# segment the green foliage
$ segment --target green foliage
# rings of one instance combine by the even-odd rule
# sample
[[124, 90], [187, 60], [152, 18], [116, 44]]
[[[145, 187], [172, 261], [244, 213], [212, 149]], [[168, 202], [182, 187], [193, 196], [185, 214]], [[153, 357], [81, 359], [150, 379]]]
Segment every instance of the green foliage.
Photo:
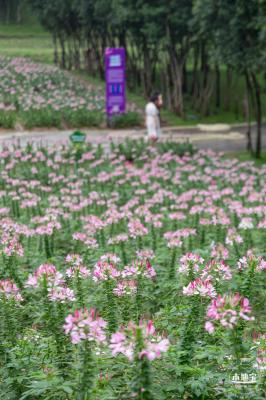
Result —
[[75, 111], [75, 110], [68, 109], [70, 110], [65, 109], [67, 110], [63, 111], [63, 116], [64, 120], [68, 127], [73, 128], [78, 127], [76, 128], [87, 127], [98, 127], [103, 123], [104, 119], [104, 115], [102, 111], [91, 111], [83, 109]]
[[139, 140], [135, 139], [125, 138], [127, 139], [123, 142], [118, 144], [111, 142], [110, 146], [112, 150], [117, 156], [122, 155], [126, 158], [124, 159], [131, 162], [138, 159], [142, 156], [142, 155], [147, 154], [149, 144], [142, 139]]
[[35, 127], [55, 127], [60, 128], [61, 126], [61, 113], [54, 110], [48, 107], [46, 109], [34, 110], [33, 109], [26, 112], [22, 112], [20, 115], [22, 120], [24, 124], [27, 129], [31, 129]]
[[20, 397], [20, 400], [30, 399], [35, 397], [42, 398], [46, 400], [69, 400], [74, 392], [71, 386], [72, 382], [65, 381], [53, 371], [47, 373], [41, 372], [37, 372], [29, 377], [29, 382], [23, 396]]
[[169, 140], [166, 141], [157, 143], [158, 151], [161, 153], [170, 152], [177, 155], [181, 157], [187, 154], [187, 155], [191, 155], [195, 154], [197, 150], [193, 144], [188, 141], [180, 143]]
[[14, 128], [16, 120], [16, 112], [14, 111], [1, 111], [0, 109], [0, 127], [8, 129]]
[[128, 112], [120, 115], [114, 116], [113, 116], [110, 121], [110, 125], [112, 128], [116, 128], [121, 129], [131, 127], [138, 127], [143, 125], [142, 117], [141, 117], [140, 113], [134, 112]]
[[[151, 150], [150, 143], [142, 138], [143, 139], [133, 139], [128, 138], [122, 143], [116, 144], [111, 141], [111, 148], [114, 153], [118, 156], [123, 155], [127, 161], [135, 161], [141, 159], [144, 155], [144, 157], [149, 155]], [[185, 155], [194, 155], [197, 151], [196, 147], [192, 143], [188, 142], [189, 141], [180, 143], [169, 140], [167, 141], [159, 141], [156, 145], [157, 150], [161, 154], [168, 153], [172, 153], [181, 157]]]

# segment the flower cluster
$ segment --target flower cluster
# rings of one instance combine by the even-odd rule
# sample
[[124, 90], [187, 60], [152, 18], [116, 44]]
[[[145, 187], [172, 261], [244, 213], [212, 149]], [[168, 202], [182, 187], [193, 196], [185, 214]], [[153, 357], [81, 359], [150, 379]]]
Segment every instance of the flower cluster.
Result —
[[46, 283], [48, 287], [49, 286], [59, 286], [64, 283], [63, 277], [62, 273], [61, 273], [57, 271], [55, 266], [51, 264], [42, 264], [41, 266], [37, 268], [37, 269], [32, 276], [32, 274], [30, 274], [25, 285], [27, 287], [33, 287], [37, 288], [39, 287], [44, 283]]
[[9, 219], [6, 219], [2, 220], [1, 228], [1, 232], [0, 243], [3, 247], [2, 251], [5, 256], [10, 257], [13, 255], [17, 255], [22, 258], [24, 254], [24, 250], [22, 245], [20, 242], [20, 234], [22, 233], [23, 227], [15, 222], [8, 218]]
[[113, 290], [114, 294], [120, 297], [124, 296], [125, 295], [132, 295], [136, 294], [137, 290], [137, 281], [135, 280], [123, 280], [119, 282], [118, 282], [116, 287]]
[[89, 309], [91, 310], [83, 309], [79, 310], [75, 310], [74, 314], [70, 314], [66, 317], [65, 321], [64, 330], [66, 334], [70, 334], [72, 344], [77, 344], [83, 340], [94, 341], [99, 344], [104, 343], [106, 339], [105, 329], [107, 324], [97, 313], [95, 309]]
[[216, 292], [215, 288], [212, 283], [209, 279], [204, 280], [200, 278], [197, 278], [197, 279], [189, 283], [188, 286], [183, 288], [183, 294], [187, 296], [199, 295], [203, 297], [208, 297], [213, 298], [216, 296]]
[[0, 280], [0, 295], [2, 295], [5, 299], [12, 300], [19, 302], [23, 301], [23, 297], [21, 296], [19, 288], [17, 287], [15, 283], [8, 279], [4, 279], [6, 280]]
[[216, 243], [212, 242], [211, 245], [211, 257], [216, 259], [219, 260], [227, 260], [229, 256], [229, 252], [227, 248], [221, 243]]
[[139, 260], [144, 261], [152, 259], [155, 257], [154, 251], [150, 249], [144, 249], [142, 250], [137, 250], [136, 254], [138, 259], [141, 259]]
[[248, 217], [245, 217], [244, 219], [243, 217], [239, 224], [239, 228], [242, 229], [246, 230], [249, 229], [253, 229], [254, 227], [254, 226], [252, 218]]
[[130, 237], [134, 238], [135, 240], [137, 237], [141, 237], [148, 234], [148, 229], [143, 225], [139, 219], [133, 219], [129, 221], [128, 226], [129, 233]]
[[110, 348], [114, 357], [120, 353], [127, 357], [131, 362], [134, 358], [134, 354], [136, 350], [136, 339], [137, 329], [140, 329], [143, 342], [143, 348], [138, 352], [137, 356], [140, 358], [147, 357], [151, 361], [161, 356], [161, 354], [167, 351], [169, 347], [169, 341], [167, 338], [163, 338], [157, 334], [154, 326], [152, 321], [140, 321], [139, 325], [136, 325], [132, 322], [129, 323], [127, 327], [123, 327], [117, 332], [112, 335], [110, 343]]
[[227, 245], [239, 244], [243, 243], [243, 239], [237, 232], [235, 228], [229, 228], [228, 231], [225, 241]]
[[130, 265], [132, 266], [126, 266], [121, 273], [122, 278], [134, 277], [143, 276], [151, 279], [155, 278], [156, 274], [155, 270], [148, 259], [142, 261], [137, 260]]
[[224, 261], [219, 261], [213, 260], [206, 264], [206, 265], [202, 272], [201, 277], [203, 279], [209, 279], [209, 280], [213, 279], [217, 281], [230, 280], [232, 279], [232, 273], [230, 267], [226, 265]]
[[197, 254], [190, 253], [186, 253], [188, 254], [183, 255], [180, 260], [180, 265], [178, 271], [181, 273], [188, 275], [190, 270], [192, 270], [194, 272], [198, 272], [202, 269], [204, 264], [204, 260], [202, 257]]
[[73, 290], [67, 287], [58, 286], [56, 287], [48, 288], [48, 298], [52, 301], [56, 301], [62, 303], [69, 302], [67, 301], [72, 301], [72, 302], [76, 300], [75, 295]]
[[208, 320], [205, 324], [205, 328], [209, 333], [213, 333], [215, 329], [219, 324], [223, 327], [227, 329], [233, 329], [242, 318], [242, 320], [251, 321], [255, 319], [251, 315], [251, 308], [248, 299], [243, 297], [238, 293], [232, 295], [223, 295], [225, 296], [218, 295], [217, 298], [213, 299], [210, 306], [208, 308], [206, 316]]
[[66, 258], [66, 262], [71, 265], [66, 271], [66, 275], [68, 278], [72, 278], [76, 276], [78, 276], [84, 278], [88, 277], [90, 275], [90, 271], [83, 265], [83, 261], [82, 257], [78, 254], [68, 254]]
[[239, 259], [237, 264], [239, 269], [240, 270], [244, 270], [248, 268], [253, 265], [255, 270], [258, 272], [266, 269], [266, 261], [261, 257], [256, 257], [250, 249], [245, 256]]
[[107, 261], [105, 261], [99, 260], [96, 264], [93, 271], [92, 276], [93, 274], [93, 280], [96, 282], [101, 281], [105, 281], [109, 279], [115, 279], [119, 277], [120, 277], [121, 273], [115, 266], [114, 264]]

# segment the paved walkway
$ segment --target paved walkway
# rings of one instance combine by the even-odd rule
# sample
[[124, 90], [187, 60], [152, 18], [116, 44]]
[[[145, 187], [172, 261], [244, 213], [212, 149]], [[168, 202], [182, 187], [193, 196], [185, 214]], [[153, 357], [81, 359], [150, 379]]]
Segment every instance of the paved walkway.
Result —
[[[180, 142], [188, 140], [193, 143], [200, 149], [209, 148], [219, 151], [234, 151], [245, 150], [246, 146], [246, 127], [242, 125], [237, 126], [221, 125], [209, 125], [197, 127], [169, 127], [163, 129], [163, 133], [162, 140], [171, 140]], [[0, 148], [5, 143], [18, 139], [23, 147], [28, 142], [42, 142], [45, 144], [52, 145], [57, 142], [65, 142], [69, 140], [69, 136], [75, 130], [55, 130], [57, 129], [45, 130], [40, 129], [32, 131], [0, 131]], [[82, 129], [87, 135], [88, 139], [94, 144], [103, 143], [105, 147], [109, 147], [108, 144], [111, 139], [116, 142], [122, 142], [126, 137], [135, 138], [145, 137], [145, 131], [141, 129], [113, 130]], [[266, 125], [264, 125], [262, 131], [262, 146], [266, 149]], [[255, 127], [252, 128], [253, 141], [256, 135]]]

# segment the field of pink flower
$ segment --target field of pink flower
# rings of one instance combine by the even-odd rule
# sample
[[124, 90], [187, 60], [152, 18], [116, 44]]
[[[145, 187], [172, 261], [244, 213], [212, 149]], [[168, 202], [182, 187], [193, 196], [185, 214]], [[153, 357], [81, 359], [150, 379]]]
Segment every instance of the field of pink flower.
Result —
[[[59, 127], [63, 126], [74, 127], [99, 126], [104, 122], [105, 116], [104, 112], [105, 102], [103, 90], [96, 86], [85, 84], [76, 78], [54, 66], [34, 62], [24, 58], [11, 58], [0, 56], [0, 127], [9, 128], [13, 128], [16, 122], [22, 123], [26, 128], [41, 127]], [[128, 118], [135, 123], [140, 123], [140, 117], [134, 104], [128, 103]]]
[[101, 146], [93, 147], [89, 142], [78, 148], [66, 144], [48, 148], [42, 146], [21, 148], [16, 142], [1, 149], [0, 181], [1, 221], [0, 233], [1, 253], [0, 276], [0, 398], [4, 400], [107, 400], [246, 399], [259, 400], [265, 398], [266, 337], [265, 333], [266, 207], [266, 166], [258, 168], [251, 162], [240, 162], [209, 151], [201, 151], [181, 157], [170, 151], [146, 147], [129, 163], [118, 146], [112, 145], [110, 154], [105, 154]]

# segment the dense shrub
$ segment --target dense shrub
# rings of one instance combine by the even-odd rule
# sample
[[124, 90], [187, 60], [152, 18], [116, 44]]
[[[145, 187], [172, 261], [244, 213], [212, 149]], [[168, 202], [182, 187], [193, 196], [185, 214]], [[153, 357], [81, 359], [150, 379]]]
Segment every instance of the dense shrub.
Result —
[[78, 111], [68, 109], [64, 111], [63, 116], [64, 114], [64, 120], [68, 127], [98, 127], [103, 123], [104, 119], [104, 115], [102, 111], [90, 111], [85, 109], [83, 110], [76, 110]]
[[61, 126], [61, 113], [60, 111], [56, 111], [52, 109], [49, 107], [48, 108], [36, 110], [36, 109], [29, 110], [28, 112], [22, 112], [20, 115], [26, 129], [31, 129], [35, 127], [55, 127], [60, 128]]
[[162, 141], [158, 142], [157, 146], [160, 153], [170, 152], [177, 155], [181, 157], [185, 155], [185, 154], [190, 155], [192, 155], [196, 153], [196, 148], [193, 144], [188, 141], [181, 142], [181, 143], [169, 140], [165, 141]]
[[114, 116], [113, 116], [110, 121], [110, 127], [115, 128], [124, 129], [122, 128], [134, 127], [138, 127], [143, 125], [143, 120], [142, 116], [139, 113], [135, 112], [128, 112], [120, 115]]
[[145, 154], [147, 154], [149, 150], [149, 144], [142, 139], [133, 139], [127, 138], [121, 143], [116, 144], [112, 142], [111, 143], [111, 148], [112, 150], [118, 157], [122, 155], [126, 160], [131, 162], [140, 158]]

